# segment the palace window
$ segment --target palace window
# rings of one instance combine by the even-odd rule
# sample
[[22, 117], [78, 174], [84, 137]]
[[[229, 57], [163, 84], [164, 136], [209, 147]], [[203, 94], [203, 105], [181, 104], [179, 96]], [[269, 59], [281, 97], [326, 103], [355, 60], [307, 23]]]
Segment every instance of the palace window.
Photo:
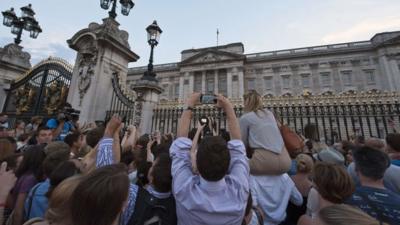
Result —
[[255, 90], [255, 79], [247, 79], [247, 89], [250, 90]]
[[366, 78], [367, 84], [374, 84], [376, 83], [374, 70], [366, 70], [364, 71]]
[[218, 93], [223, 94], [221, 95], [227, 96], [227, 71], [225, 70], [219, 70], [218, 75]]
[[310, 87], [311, 85], [311, 79], [310, 74], [301, 74], [302, 83], [302, 87]]
[[286, 75], [282, 76], [282, 87], [285, 89], [289, 89], [290, 87], [290, 77], [289, 75]]
[[321, 80], [321, 85], [324, 87], [330, 87], [332, 84], [330, 73], [331, 72], [324, 72], [320, 74]]
[[194, 75], [194, 91], [197, 92], [202, 92], [202, 72], [195, 72]]
[[214, 75], [214, 71], [207, 71], [206, 74], [206, 93], [214, 93], [215, 89], [214, 88], [215, 84], [214, 79], [215, 79]]
[[273, 87], [273, 77], [264, 77], [264, 86], [265, 90], [271, 90]]
[[341, 72], [342, 78], [342, 82], [344, 86], [352, 86], [352, 71], [343, 71]]

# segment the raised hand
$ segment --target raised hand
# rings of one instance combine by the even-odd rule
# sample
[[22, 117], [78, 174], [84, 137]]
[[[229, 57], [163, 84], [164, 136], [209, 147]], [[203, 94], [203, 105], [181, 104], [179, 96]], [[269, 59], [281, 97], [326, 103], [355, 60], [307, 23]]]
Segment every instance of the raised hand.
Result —
[[186, 105], [192, 107], [196, 106], [198, 103], [199, 105], [200, 99], [201, 94], [199, 93], [193, 93], [186, 101]]
[[120, 126], [122, 122], [121, 118], [117, 115], [114, 115], [107, 124], [105, 131], [105, 135], [103, 136], [112, 137], [113, 137], [114, 134]]
[[14, 173], [10, 170], [8, 171], [6, 170], [7, 166], [7, 162], [3, 162], [1, 165], [0, 170], [0, 198], [7, 198], [8, 195], [10, 191], [14, 186], [17, 179]]
[[232, 108], [232, 105], [230, 101], [225, 97], [222, 95], [218, 94], [216, 95], [217, 99], [217, 103], [216, 106], [225, 110], [229, 108]]

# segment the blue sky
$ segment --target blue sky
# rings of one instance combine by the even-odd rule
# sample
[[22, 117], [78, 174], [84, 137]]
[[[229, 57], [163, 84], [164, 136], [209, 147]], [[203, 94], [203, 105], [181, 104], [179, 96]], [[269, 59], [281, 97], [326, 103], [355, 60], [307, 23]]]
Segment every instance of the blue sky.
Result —
[[[180, 61], [180, 52], [185, 49], [205, 47], [216, 45], [216, 28], [220, 30], [220, 45], [239, 41], [244, 44], [246, 53], [258, 52], [335, 43], [368, 40], [377, 32], [400, 30], [400, 0], [245, 0], [135, 0], [136, 4], [127, 18], [119, 14], [117, 18], [122, 28], [130, 33], [129, 41], [133, 51], [141, 57], [139, 61], [129, 66], [137, 66], [146, 65], [149, 55], [149, 48], [146, 42], [146, 34], [145, 29], [155, 18], [164, 32], [155, 53], [155, 64]], [[70, 38], [79, 30], [86, 27], [91, 22], [99, 22], [108, 15], [106, 11], [100, 8], [98, 0], [0, 0], [0, 11], [14, 7], [20, 12], [19, 8], [31, 3], [43, 30], [38, 39], [28, 38], [28, 33], [24, 32], [22, 45], [32, 56], [32, 65], [49, 56], [61, 57], [73, 63], [76, 53], [67, 46], [66, 40]], [[8, 27], [0, 26], [0, 47], [12, 42], [14, 37]]]

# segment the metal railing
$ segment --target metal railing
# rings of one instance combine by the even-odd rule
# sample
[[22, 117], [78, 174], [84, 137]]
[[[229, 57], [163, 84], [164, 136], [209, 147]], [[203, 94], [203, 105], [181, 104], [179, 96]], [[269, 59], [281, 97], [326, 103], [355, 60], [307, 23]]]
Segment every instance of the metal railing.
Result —
[[[355, 135], [361, 135], [367, 137], [374, 137], [383, 138], [389, 133], [395, 132], [394, 128], [400, 124], [400, 104], [396, 99], [395, 101], [379, 102], [356, 102], [326, 103], [321, 102], [308, 104], [300, 104], [270, 105], [266, 107], [276, 115], [282, 123], [286, 124], [300, 134], [304, 134], [304, 127], [308, 124], [316, 124], [320, 140], [330, 143], [342, 140], [348, 140]], [[154, 110], [154, 114], [152, 120], [152, 131], [160, 131], [163, 133], [176, 133], [178, 121], [183, 111], [182, 107], [178, 106], [162, 107]], [[198, 120], [203, 116], [213, 117], [217, 124], [217, 129], [221, 129], [226, 128], [226, 115], [220, 110], [211, 106], [202, 106], [194, 109], [191, 127], [194, 127]], [[242, 105], [236, 105], [234, 109], [239, 118], [244, 113]]]

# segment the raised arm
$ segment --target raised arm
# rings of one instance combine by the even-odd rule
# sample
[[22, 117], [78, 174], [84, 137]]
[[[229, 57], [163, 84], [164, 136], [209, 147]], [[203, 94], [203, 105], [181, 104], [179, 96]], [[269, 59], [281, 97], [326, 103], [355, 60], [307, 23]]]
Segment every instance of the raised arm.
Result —
[[114, 163], [118, 163], [120, 162], [121, 154], [120, 134], [120, 132], [124, 125], [122, 122], [119, 127], [114, 131], [113, 140], [112, 150], [113, 154], [113, 161]]
[[241, 140], [241, 136], [239, 122], [237, 118], [232, 105], [230, 101], [222, 95], [217, 95], [217, 107], [218, 107], [222, 108], [225, 112], [227, 117], [227, 122], [231, 138], [231, 140]]
[[116, 155], [113, 151], [120, 150], [118, 149], [113, 149], [113, 138], [116, 131], [117, 131], [121, 124], [121, 118], [118, 116], [114, 115], [108, 123], [106, 127], [105, 132], [103, 138], [99, 143], [99, 147], [97, 153], [96, 162], [96, 166], [97, 168], [102, 166], [114, 164], [115, 162], [114, 158], [117, 154]]
[[[238, 120], [236, 116], [232, 105], [228, 99], [221, 95], [217, 95], [217, 106], [222, 108], [225, 112], [227, 116], [228, 127], [231, 135], [231, 140], [228, 144], [228, 150], [229, 148], [231, 158], [229, 170], [229, 177], [234, 180], [236, 184], [242, 187], [249, 192], [249, 166], [247, 160], [245, 147], [241, 139], [240, 129]], [[243, 196], [245, 201], [248, 196]]]
[[196, 133], [193, 139], [193, 143], [191, 148], [190, 153], [191, 162], [193, 173], [197, 173], [198, 172], [197, 167], [196, 160], [196, 156], [198, 143], [201, 133], [203, 130], [206, 124], [202, 125], [199, 123], [198, 122], [197, 129]]
[[192, 116], [192, 110], [195, 105], [199, 102], [200, 98], [200, 94], [198, 93], [193, 93], [189, 99], [187, 99], [186, 104], [186, 108], [183, 112], [179, 121], [177, 133], [177, 137], [188, 137], [189, 129]]
[[147, 162], [152, 162], [152, 164], [154, 160], [154, 156], [152, 152], [151, 151], [152, 146], [153, 146], [155, 142], [156, 144], [156, 140], [153, 139], [149, 141], [146, 147], [146, 154]]
[[137, 130], [135, 126], [131, 125], [128, 128], [129, 133], [128, 137], [127, 135], [124, 135], [124, 139], [126, 139], [122, 141], [122, 150], [125, 151], [127, 149], [129, 149], [129, 146], [134, 146], [136, 141], [136, 136]]

